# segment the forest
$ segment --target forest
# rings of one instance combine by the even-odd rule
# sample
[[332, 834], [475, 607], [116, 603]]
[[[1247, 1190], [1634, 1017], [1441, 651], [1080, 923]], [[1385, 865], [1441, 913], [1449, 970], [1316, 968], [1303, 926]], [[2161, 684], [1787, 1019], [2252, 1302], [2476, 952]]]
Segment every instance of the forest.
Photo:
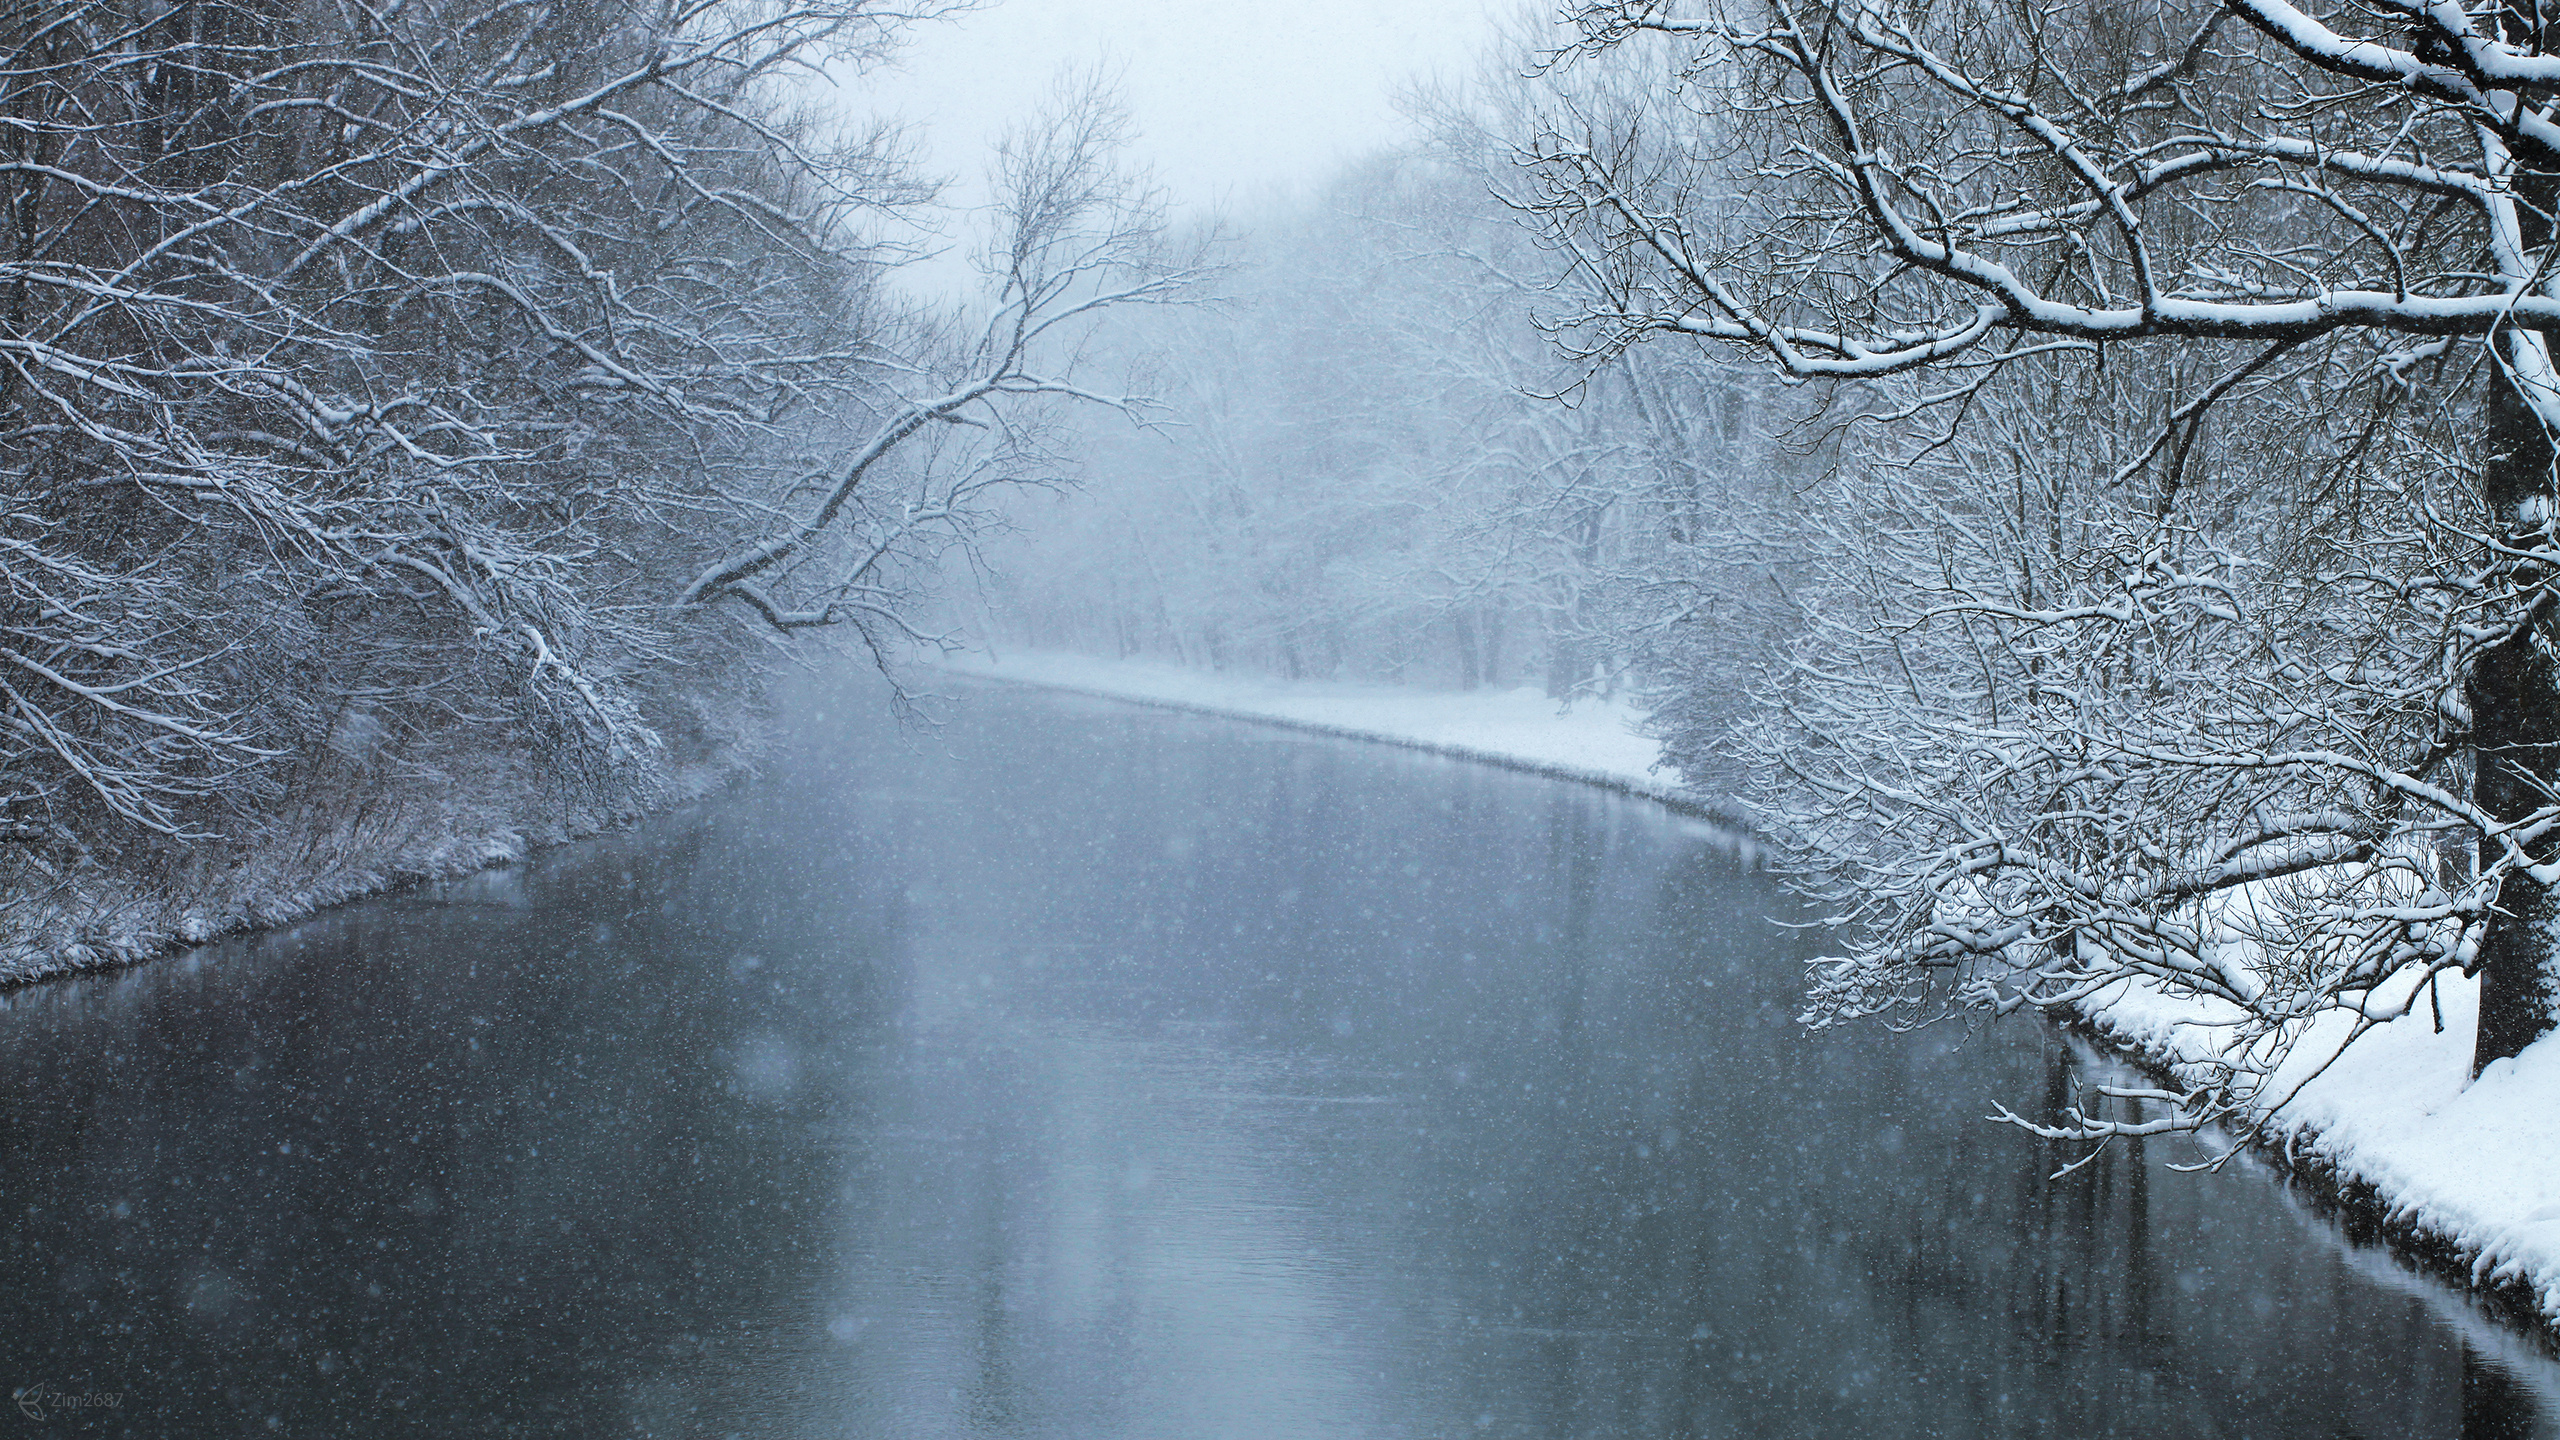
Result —
[[1810, 1020], [2064, 1010], [2130, 977], [2226, 1006], [2237, 1038], [2193, 1085], [2072, 1112], [2055, 1132], [2096, 1139], [2247, 1113], [2308, 1025], [2342, 1014], [2359, 1031], [2435, 1004], [2444, 971], [2482, 978], [2477, 1067], [2521, 1053], [2560, 1007], [2560, 619], [2554, 593], [2552, 176], [2560, 170], [2560, 58], [2538, 9], [2385, 3], [2332, 15], [2270, 0], [2067, 8], [1587, 0], [1408, 100], [1427, 137], [1217, 223], [1177, 217], [1123, 159], [1124, 121], [1105, 85], [1069, 83], [991, 159], [996, 198], [969, 299], [919, 300], [901, 272], [932, 247], [933, 185], [894, 126], [852, 126], [808, 97], [816, 73], [859, 84], [937, 7], [111, 0], [14, 9], [7, 20], [5, 644], [0, 644], [0, 945], [18, 976], [137, 956], [408, 878], [472, 867], [696, 793], [754, 755], [765, 686], [831, 645], [888, 668], [972, 643], [1033, 644], [1227, 670], [1633, 698], [1687, 785], [1737, 802], [1849, 939], [1815, 970]]
[[1105, 96], [1070, 89], [996, 159], [1008, 221], [980, 259], [988, 301], [965, 315], [914, 303], [885, 282], [921, 244], [917, 209], [932, 195], [891, 127], [852, 128], [809, 105], [808, 76], [878, 66], [931, 10], [743, 5], [152, 3], [15, 6], [6, 17], [6, 252], [5, 625], [0, 625], [0, 970], [19, 975], [137, 956], [397, 882], [513, 857], [709, 785], [754, 751], [758, 694], [790, 633], [842, 629], [881, 657], [908, 643], [915, 581], [980, 523], [990, 489], [1050, 470], [1043, 408], [1062, 396], [1109, 403], [1073, 374], [1078, 338], [1104, 311], [1169, 295], [1189, 273], [1117, 166], [1117, 123]]

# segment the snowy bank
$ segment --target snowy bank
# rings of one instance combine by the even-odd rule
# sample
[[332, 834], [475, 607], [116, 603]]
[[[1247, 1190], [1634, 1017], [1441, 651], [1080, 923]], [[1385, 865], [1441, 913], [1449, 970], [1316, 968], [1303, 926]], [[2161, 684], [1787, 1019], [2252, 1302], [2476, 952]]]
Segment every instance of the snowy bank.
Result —
[[997, 658], [956, 656], [937, 667], [953, 672], [1168, 708], [1269, 722], [1307, 731], [1386, 743], [1566, 778], [1652, 799], [1740, 830], [1741, 823], [1719, 798], [1699, 793], [1659, 769], [1660, 745], [1637, 731], [1644, 713], [1620, 701], [1582, 699], [1566, 709], [1534, 687], [1454, 693], [1376, 684], [1280, 680], [1262, 676], [1205, 672], [1145, 661], [1115, 661], [1055, 651], [1012, 651]]
[[[2270, 1130], [2284, 1161], [2299, 1174], [2335, 1188], [2342, 1200], [2366, 1210], [2390, 1239], [2447, 1269], [2456, 1269], [2500, 1309], [2560, 1328], [2560, 1035], [2545, 1038], [2518, 1057], [2497, 1062], [2469, 1081], [2478, 982], [2454, 972], [2443, 975], [2406, 1017], [2372, 1028], [2348, 1045], [2351, 1017], [2339, 1011], [2322, 1017], [2296, 1044], [2265, 1090], [2282, 1101]], [[2212, 1058], [2230, 1031], [2211, 1004], [2127, 982], [2090, 1007], [2086, 1019], [2101, 1036], [2171, 1074], [2187, 1075]]]
[[245, 818], [239, 835], [199, 838], [158, 863], [109, 855], [31, 893], [0, 894], [0, 989], [154, 959], [175, 949], [291, 923], [331, 907], [415, 883], [448, 879], [523, 860], [538, 850], [613, 829], [706, 795], [751, 769], [768, 742], [762, 719], [741, 706], [718, 727], [688, 738], [682, 758], [656, 757], [649, 768], [607, 793], [574, 793], [525, 757], [495, 750], [443, 756], [431, 779], [404, 790], [370, 783], [370, 773], [309, 786], [289, 803]]
[[0, 989], [152, 960], [176, 949], [293, 923], [335, 906], [417, 883], [451, 879], [524, 860], [541, 849], [593, 836], [711, 793], [746, 768], [743, 755], [675, 773], [653, 792], [614, 806], [557, 807], [512, 793], [463, 797], [434, 807], [379, 807], [378, 811], [296, 816], [176, 877], [82, 877], [10, 907], [0, 926]]
[[[2405, 1018], [2370, 1030], [2341, 1053], [2346, 1017], [2333, 1015], [2301, 1042], [2268, 1094], [2289, 1097], [2270, 1128], [2295, 1175], [2326, 1185], [2362, 1219], [2425, 1261], [2465, 1274], [2482, 1297], [2517, 1317], [2560, 1327], [2560, 1035], [2467, 1083], [2477, 983], [2451, 974]], [[1287, 681], [1053, 652], [1016, 652], [946, 663], [953, 672], [1165, 707], [1251, 719], [1439, 752], [1590, 782], [1735, 823], [1731, 810], [1658, 772], [1659, 746], [1636, 730], [1642, 714], [1621, 704], [1582, 702], [1567, 713], [1537, 691], [1430, 692], [1390, 686]], [[2119, 985], [2082, 1016], [2098, 1035], [2154, 1066], [2176, 1072], [2210, 1058], [2228, 1031], [2202, 1002]]]

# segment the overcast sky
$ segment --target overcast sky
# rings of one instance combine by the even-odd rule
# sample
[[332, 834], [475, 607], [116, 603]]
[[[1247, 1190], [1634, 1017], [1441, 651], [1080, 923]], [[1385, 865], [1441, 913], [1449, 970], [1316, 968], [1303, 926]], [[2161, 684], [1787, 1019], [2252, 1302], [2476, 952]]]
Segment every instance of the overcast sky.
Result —
[[1491, 15], [1516, 10], [1518, 0], [998, 0], [958, 21], [919, 27], [901, 68], [853, 82], [844, 99], [853, 111], [903, 115], [925, 128], [931, 169], [967, 182], [977, 181], [991, 140], [1035, 106], [1062, 70], [1104, 63], [1123, 76], [1123, 92], [1137, 131], [1136, 152], [1185, 212], [1250, 205], [1278, 189], [1305, 186], [1344, 161], [1410, 133], [1393, 108], [1397, 88], [1420, 75], [1468, 72], [1494, 33]]

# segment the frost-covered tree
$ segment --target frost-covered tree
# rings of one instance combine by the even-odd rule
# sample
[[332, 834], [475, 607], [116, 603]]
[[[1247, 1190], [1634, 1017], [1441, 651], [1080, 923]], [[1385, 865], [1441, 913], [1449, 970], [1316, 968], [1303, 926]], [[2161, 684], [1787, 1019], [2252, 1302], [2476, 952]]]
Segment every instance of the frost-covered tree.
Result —
[[24, 840], [77, 836], [94, 809], [151, 832], [198, 834], [280, 773], [268, 761], [319, 735], [437, 728], [460, 712], [570, 757], [623, 769], [663, 738], [626, 677], [680, 660], [653, 575], [707, 492], [761, 483], [803, 417], [862, 403], [884, 327], [855, 218], [917, 196], [880, 135], [835, 141], [789, 115], [775, 86], [788, 66], [878, 56], [893, 31], [860, 9], [434, 4], [375, 7], [192, 2], [16, 8], [0, 41], [10, 101], [0, 273], [10, 299], [0, 352], [0, 476], [6, 476], [7, 816]]
[[102, 861], [141, 874], [213, 836], [250, 839], [296, 791], [360, 812], [396, 790], [456, 799], [464, 763], [594, 812], [645, 799], [671, 751], [707, 744], [705, 716], [751, 688], [758, 630], [834, 621], [886, 638], [942, 545], [967, 541], [987, 487], [1046, 472], [1015, 404], [1068, 393], [1080, 330], [1101, 308], [1167, 293], [1143, 195], [1112, 177], [1110, 106], [1072, 94], [1035, 140], [1009, 150], [991, 319], [967, 324], [899, 302], [885, 279], [912, 248], [924, 186], [891, 130], [842, 130], [807, 107], [811, 75], [857, 76], [890, 56], [904, 27], [953, 6], [729, 1], [671, 7], [626, 0], [421, 0], [385, 6], [322, 0], [79, 0], [0, 13], [0, 871], [13, 898]]
[[[775, 500], [753, 487], [723, 493], [743, 529], [768, 532], [717, 557], [685, 584], [677, 603], [688, 607], [734, 597], [780, 632], [850, 623], [886, 663], [893, 643], [934, 640], [911, 623], [914, 584], [996, 521], [990, 493], [1055, 475], [1043, 402], [1081, 402], [1129, 416], [1150, 407], [1142, 396], [1091, 389], [1076, 373], [1099, 320], [1110, 312], [1183, 299], [1203, 273], [1201, 246], [1169, 250], [1154, 194], [1120, 167], [1126, 119], [1099, 89], [1068, 83], [1045, 112], [1000, 143], [994, 164], [996, 226], [977, 264], [992, 293], [981, 317], [910, 329], [894, 359], [884, 346], [868, 366], [847, 368], [876, 384], [856, 433], [820, 432], [819, 441], [841, 440], [841, 450]], [[913, 460], [927, 450], [927, 464], [906, 463], [904, 487], [883, 486], [881, 473]]]
[[1597, 356], [1657, 335], [1700, 337], [1757, 351], [1790, 378], [1827, 383], [1891, 434], [1835, 542], [1817, 639], [1781, 686], [1773, 757], [1791, 768], [1771, 807], [1868, 936], [1821, 978], [1820, 1010], [1852, 1014], [1945, 993], [1995, 1007], [2070, 1005], [2131, 976], [2230, 1005], [2241, 1033], [2228, 1083], [2201, 1108], [2238, 1103], [2313, 1015], [2345, 1008], [2369, 1023], [2422, 1000], [2413, 978], [2458, 965], [2482, 975], [2479, 1063], [2513, 1054], [2552, 1027], [2560, 992], [2560, 628], [2553, 534], [2553, 177], [2560, 174], [2560, 56], [2534, 7], [2375, 2], [2307, 10], [2278, 0], [2048, 9], [1988, 3], [1603, 1], [1575, 6], [1584, 57], [1662, 42], [1672, 76], [1635, 124], [1562, 115], [1527, 146], [1546, 232], [1598, 295], [1576, 335]]

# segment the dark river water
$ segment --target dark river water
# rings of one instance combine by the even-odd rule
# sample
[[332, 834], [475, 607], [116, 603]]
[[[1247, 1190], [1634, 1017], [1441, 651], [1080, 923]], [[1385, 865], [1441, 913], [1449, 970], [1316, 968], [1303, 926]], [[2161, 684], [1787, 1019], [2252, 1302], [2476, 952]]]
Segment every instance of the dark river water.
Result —
[[117, 975], [24, 990], [0, 1000], [0, 1377], [7, 1434], [896, 1437], [2511, 1437], [2555, 1434], [2551, 1363], [2248, 1173], [2176, 1174], [2188, 1146], [2119, 1151], [2052, 1181], [2067, 1153], [1981, 1120], [1995, 1100], [2043, 1102], [2094, 1061], [2040, 1030], [1806, 1036], [1790, 1020], [1809, 934], [1774, 923], [1785, 902], [1691, 821], [1570, 784], [1285, 731], [990, 689], [923, 740], [884, 728], [868, 691], [833, 696], [760, 782], [627, 834]]

